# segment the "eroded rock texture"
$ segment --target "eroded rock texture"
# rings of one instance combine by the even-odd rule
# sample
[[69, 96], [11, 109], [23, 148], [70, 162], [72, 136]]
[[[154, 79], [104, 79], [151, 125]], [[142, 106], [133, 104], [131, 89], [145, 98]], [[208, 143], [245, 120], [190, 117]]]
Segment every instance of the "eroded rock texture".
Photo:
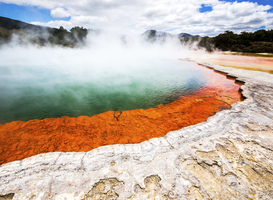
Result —
[[231, 109], [222, 111], [211, 117], [205, 122], [168, 133], [165, 137], [156, 138], [137, 144], [103, 146], [88, 152], [70, 153], [58, 152], [41, 154], [19, 161], [11, 162], [0, 166], [0, 197], [14, 193], [13, 199], [157, 199], [273, 199], [273, 75], [260, 72], [249, 71], [213, 66], [217, 70], [225, 72], [245, 83], [242, 87], [243, 95], [247, 98], [242, 102], [233, 104]]

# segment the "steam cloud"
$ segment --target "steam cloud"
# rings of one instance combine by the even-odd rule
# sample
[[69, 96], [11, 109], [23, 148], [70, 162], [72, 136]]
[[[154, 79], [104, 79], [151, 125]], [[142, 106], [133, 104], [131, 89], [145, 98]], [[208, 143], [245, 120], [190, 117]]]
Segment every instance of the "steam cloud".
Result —
[[36, 118], [55, 117], [66, 115], [73, 116], [86, 115], [90, 116], [108, 110], [121, 109], [147, 108], [164, 102], [159, 97], [167, 98], [168, 94], [178, 91], [199, 89], [206, 82], [199, 71], [190, 68], [190, 64], [183, 63], [177, 59], [190, 57], [194, 54], [179, 43], [177, 39], [171, 38], [166, 43], [148, 43], [140, 37], [124, 36], [103, 32], [99, 34], [90, 33], [86, 40], [87, 45], [80, 48], [42, 47], [30, 45], [17, 45], [16, 40], [11, 44], [5, 46], [0, 49], [0, 114], [0, 123], [16, 120], [27, 120]]

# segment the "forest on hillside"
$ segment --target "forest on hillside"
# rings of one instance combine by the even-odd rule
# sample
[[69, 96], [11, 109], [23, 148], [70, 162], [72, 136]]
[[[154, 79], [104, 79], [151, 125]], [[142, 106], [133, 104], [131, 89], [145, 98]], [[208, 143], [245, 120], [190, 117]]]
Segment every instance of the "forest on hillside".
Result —
[[199, 42], [197, 46], [203, 47], [208, 51], [212, 51], [216, 49], [223, 51], [229, 51], [247, 53], [273, 53], [273, 30], [258, 30], [254, 32], [242, 32], [239, 34], [237, 34], [231, 31], [225, 31], [225, 32], [214, 37], [202, 37]]
[[[209, 52], [217, 50], [224, 51], [229, 51], [247, 53], [273, 53], [273, 30], [258, 30], [254, 32], [241, 32], [239, 35], [231, 31], [227, 31], [214, 37], [201, 37], [197, 35], [193, 36], [186, 33], [182, 33], [177, 35], [173, 35], [163, 32], [159, 32], [155, 30], [149, 30], [142, 34], [143, 38], [147, 40], [148, 42], [163, 41], [168, 37], [175, 37], [179, 39], [182, 44], [192, 45], [199, 49], [204, 49]], [[33, 25], [23, 22], [17, 20], [13, 20], [8, 18], [0, 17], [0, 45], [3, 44], [10, 43], [15, 37], [18, 44], [26, 44], [30, 43], [42, 46], [49, 45], [57, 45], [67, 47], [84, 46], [88, 32], [99, 32], [94, 30], [88, 30], [82, 27], [74, 27], [68, 31], [61, 26], [60, 29]]]
[[10, 43], [14, 39], [16, 39], [16, 42], [20, 44], [29, 44], [27, 43], [36, 44], [41, 46], [50, 45], [57, 45], [64, 46], [73, 47], [77, 45], [83, 45], [85, 41], [88, 31], [86, 28], [76, 26], [69, 30], [64, 29], [61, 25], [60, 29], [33, 25], [23, 22], [17, 20], [13, 20], [8, 18], [0, 17], [0, 45]]
[[85, 41], [88, 31], [88, 30], [82, 27], [74, 27], [69, 31], [61, 27], [58, 29], [51, 29], [47, 30], [46, 29], [44, 33], [32, 31], [34, 30], [14, 29], [10, 30], [0, 27], [0, 45], [10, 43], [15, 37], [18, 44], [27, 44], [29, 43], [38, 45], [42, 46], [51, 45], [57, 45], [69, 47], [73, 47], [79, 45], [83, 45]]

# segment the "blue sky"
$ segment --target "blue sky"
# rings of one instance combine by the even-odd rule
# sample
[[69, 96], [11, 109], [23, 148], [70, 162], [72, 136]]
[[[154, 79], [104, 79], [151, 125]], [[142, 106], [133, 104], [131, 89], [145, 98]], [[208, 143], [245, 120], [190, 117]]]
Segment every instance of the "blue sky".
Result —
[[[3, 3], [0, 0], [0, 16], [6, 17], [22, 21], [32, 23], [30, 22], [37, 21], [44, 22], [48, 22], [55, 19], [50, 15], [50, 10], [48, 9], [41, 8], [37, 6], [24, 5], [20, 5]], [[67, 21], [70, 19], [68, 18], [60, 18]]]
[[0, 0], [0, 16], [6, 17], [34, 24], [54, 27], [58, 27], [62, 26], [69, 29], [75, 26], [82, 26], [88, 28], [96, 28], [113, 30], [117, 30], [124, 32], [140, 33], [149, 29], [154, 29], [162, 31], [168, 31], [172, 33], [186, 32], [191, 34], [208, 35], [215, 35], [230, 29], [235, 32], [248, 31], [253, 31], [260, 28], [273, 29], [273, 0], [190, 0], [140, 0], [136, 1], [130, 0], [79, 0], [75, 1], [59, 0], [45, 0], [41, 1], [25, 0]]

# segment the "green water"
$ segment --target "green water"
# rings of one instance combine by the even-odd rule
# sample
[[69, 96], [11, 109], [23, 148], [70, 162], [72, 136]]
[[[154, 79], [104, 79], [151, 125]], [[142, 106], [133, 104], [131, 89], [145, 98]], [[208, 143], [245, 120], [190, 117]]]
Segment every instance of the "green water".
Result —
[[108, 64], [103, 66], [86, 64], [84, 67], [72, 64], [67, 66], [57, 65], [23, 65], [25, 64], [16, 65], [12, 64], [3, 66], [0, 65], [0, 123], [4, 123], [17, 120], [44, 119], [44, 118], [65, 116], [76, 117], [82, 115], [90, 116], [110, 110], [121, 110], [144, 109], [156, 106], [160, 104], [164, 105], [176, 100], [179, 96], [188, 94], [203, 87], [207, 81], [202, 72], [192, 66], [197, 64], [170, 59], [165, 59], [154, 62], [130, 63], [122, 63], [122, 66], [112, 66]]

